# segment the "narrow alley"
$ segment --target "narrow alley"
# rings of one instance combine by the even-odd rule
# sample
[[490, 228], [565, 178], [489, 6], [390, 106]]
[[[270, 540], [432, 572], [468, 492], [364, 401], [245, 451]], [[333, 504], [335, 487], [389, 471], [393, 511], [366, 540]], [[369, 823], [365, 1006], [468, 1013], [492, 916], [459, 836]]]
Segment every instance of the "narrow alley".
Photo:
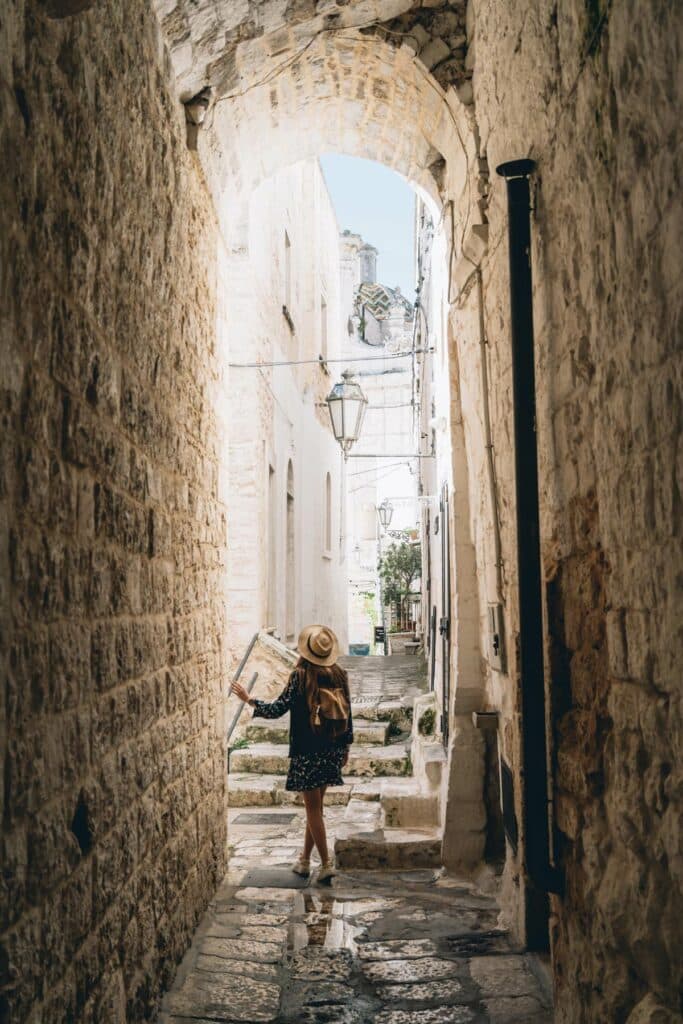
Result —
[[683, 1024], [683, 2], [666, 0], [0, 0], [0, 1024], [459, 1024]]
[[285, 792], [287, 720], [255, 721], [246, 733], [254, 742], [231, 756], [228, 873], [202, 920], [162, 1008], [157, 1024], [192, 1024], [214, 1022], [272, 1022], [286, 1024], [548, 1024], [552, 1021], [550, 981], [547, 965], [518, 948], [503, 925], [496, 897], [499, 879], [492, 868], [483, 868], [477, 882], [445, 873], [436, 827], [406, 828], [394, 823], [402, 816], [419, 821], [420, 790], [411, 774], [410, 741], [414, 697], [427, 690], [426, 666], [420, 657], [400, 656], [343, 658], [350, 675], [357, 746], [350, 763], [346, 787], [328, 790], [326, 821], [340, 871], [330, 884], [299, 878], [290, 869], [300, 850], [305, 822], [300, 797]]

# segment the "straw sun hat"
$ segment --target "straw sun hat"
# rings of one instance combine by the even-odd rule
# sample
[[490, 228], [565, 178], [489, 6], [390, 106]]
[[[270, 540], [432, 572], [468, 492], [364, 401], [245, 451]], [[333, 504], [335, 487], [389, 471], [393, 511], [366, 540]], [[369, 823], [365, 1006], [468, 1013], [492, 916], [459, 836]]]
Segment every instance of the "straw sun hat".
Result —
[[297, 647], [298, 652], [304, 659], [321, 666], [331, 666], [337, 661], [339, 653], [339, 643], [335, 634], [329, 627], [318, 624], [305, 626], [299, 636]]

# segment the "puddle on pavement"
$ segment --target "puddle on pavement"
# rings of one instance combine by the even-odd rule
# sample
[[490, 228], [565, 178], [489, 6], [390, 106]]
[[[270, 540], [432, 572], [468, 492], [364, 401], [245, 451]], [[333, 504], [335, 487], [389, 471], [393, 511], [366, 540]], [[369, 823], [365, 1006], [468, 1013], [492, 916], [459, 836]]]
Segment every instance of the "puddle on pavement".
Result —
[[308, 892], [303, 892], [304, 912], [302, 920], [293, 922], [290, 932], [290, 947], [295, 951], [311, 946], [323, 947], [327, 949], [346, 949], [353, 953], [356, 951], [356, 939], [366, 929], [351, 924], [343, 915], [344, 902], [327, 895], [319, 895]]

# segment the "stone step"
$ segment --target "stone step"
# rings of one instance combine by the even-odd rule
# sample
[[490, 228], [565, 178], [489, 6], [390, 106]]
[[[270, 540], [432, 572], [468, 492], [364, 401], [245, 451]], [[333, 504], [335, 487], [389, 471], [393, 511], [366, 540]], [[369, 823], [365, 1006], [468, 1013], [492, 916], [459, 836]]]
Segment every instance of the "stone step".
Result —
[[[386, 827], [367, 828], [367, 823], [354, 826], [349, 822], [337, 837], [335, 843], [335, 855], [337, 866], [341, 869], [388, 869], [397, 870], [441, 866], [441, 834], [437, 828], [412, 829], [402, 829]], [[349, 809], [347, 804], [345, 818]]]
[[[407, 776], [412, 771], [408, 748], [405, 743], [397, 743], [386, 746], [362, 745], [354, 744], [351, 748], [348, 766], [344, 769], [344, 775], [369, 777], [386, 776]], [[230, 758], [230, 773], [250, 773], [270, 775], [286, 775], [289, 766], [288, 749], [284, 744], [256, 743], [232, 752]]]
[[[383, 776], [372, 778], [355, 777], [351, 780], [352, 790], [353, 798], [365, 801], [376, 802], [380, 800], [382, 791], [382, 787], [387, 780]], [[397, 778], [391, 776], [388, 778]]]
[[[261, 775], [253, 773], [235, 774], [231, 773], [228, 777], [228, 805], [235, 807], [303, 806], [303, 798], [300, 793], [290, 792], [285, 789], [285, 777], [281, 775]], [[327, 806], [344, 806], [349, 800], [354, 786], [348, 783], [341, 787], [332, 787], [327, 790], [325, 800]]]
[[[259, 718], [254, 719], [247, 728], [246, 735], [248, 740], [259, 743], [270, 743], [281, 744], [288, 743], [289, 737], [289, 714], [279, 719], [271, 720]], [[354, 743], [368, 745], [383, 745], [388, 742], [391, 726], [389, 720], [371, 721], [360, 719], [354, 720]]]
[[407, 697], [399, 699], [383, 699], [379, 697], [368, 697], [352, 701], [352, 711], [355, 724], [359, 720], [378, 722], [388, 722], [403, 728], [412, 721], [413, 697]]
[[440, 818], [439, 813], [439, 798], [437, 792], [422, 789], [416, 779], [409, 777], [401, 779], [383, 778], [381, 785], [381, 799], [385, 824], [393, 828], [429, 828], [438, 826]]
[[[303, 806], [303, 799], [301, 794], [285, 791], [285, 777], [281, 775], [261, 775], [253, 773], [236, 774], [231, 772], [228, 778], [229, 805], [233, 807], [258, 806], [263, 807], [292, 805]], [[325, 798], [325, 806], [343, 806], [347, 804], [352, 795], [355, 800], [378, 803], [380, 799], [383, 784], [386, 780], [381, 777], [374, 779], [353, 778], [342, 787], [328, 787]]]
[[384, 815], [381, 802], [370, 802], [356, 797], [352, 794], [345, 807], [343, 819], [344, 836], [348, 828], [352, 833], [360, 831], [364, 833], [375, 832], [383, 828], [384, 824]]
[[[386, 794], [391, 795], [393, 785], [393, 794], [405, 797], [410, 789], [403, 782], [412, 783], [412, 779], [400, 780], [384, 779], [381, 784], [382, 795], [379, 803], [371, 803], [355, 796], [353, 792], [345, 807], [342, 825], [338, 828], [335, 843], [335, 854], [339, 868], [382, 868], [397, 869], [441, 866], [441, 837], [439, 829], [433, 826], [402, 828], [392, 827], [385, 805]], [[413, 796], [417, 795], [417, 789], [413, 784]]]

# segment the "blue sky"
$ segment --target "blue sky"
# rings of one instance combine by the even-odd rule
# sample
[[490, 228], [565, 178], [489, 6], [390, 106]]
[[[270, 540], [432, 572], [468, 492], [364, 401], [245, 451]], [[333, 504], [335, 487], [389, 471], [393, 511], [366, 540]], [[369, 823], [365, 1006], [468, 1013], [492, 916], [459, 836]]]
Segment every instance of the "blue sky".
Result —
[[393, 171], [373, 161], [334, 154], [321, 156], [320, 162], [335, 208], [340, 230], [348, 229], [363, 236], [364, 240], [378, 248], [378, 281], [391, 287], [399, 285], [403, 293], [412, 301], [414, 297], [413, 239], [415, 194], [409, 185]]

